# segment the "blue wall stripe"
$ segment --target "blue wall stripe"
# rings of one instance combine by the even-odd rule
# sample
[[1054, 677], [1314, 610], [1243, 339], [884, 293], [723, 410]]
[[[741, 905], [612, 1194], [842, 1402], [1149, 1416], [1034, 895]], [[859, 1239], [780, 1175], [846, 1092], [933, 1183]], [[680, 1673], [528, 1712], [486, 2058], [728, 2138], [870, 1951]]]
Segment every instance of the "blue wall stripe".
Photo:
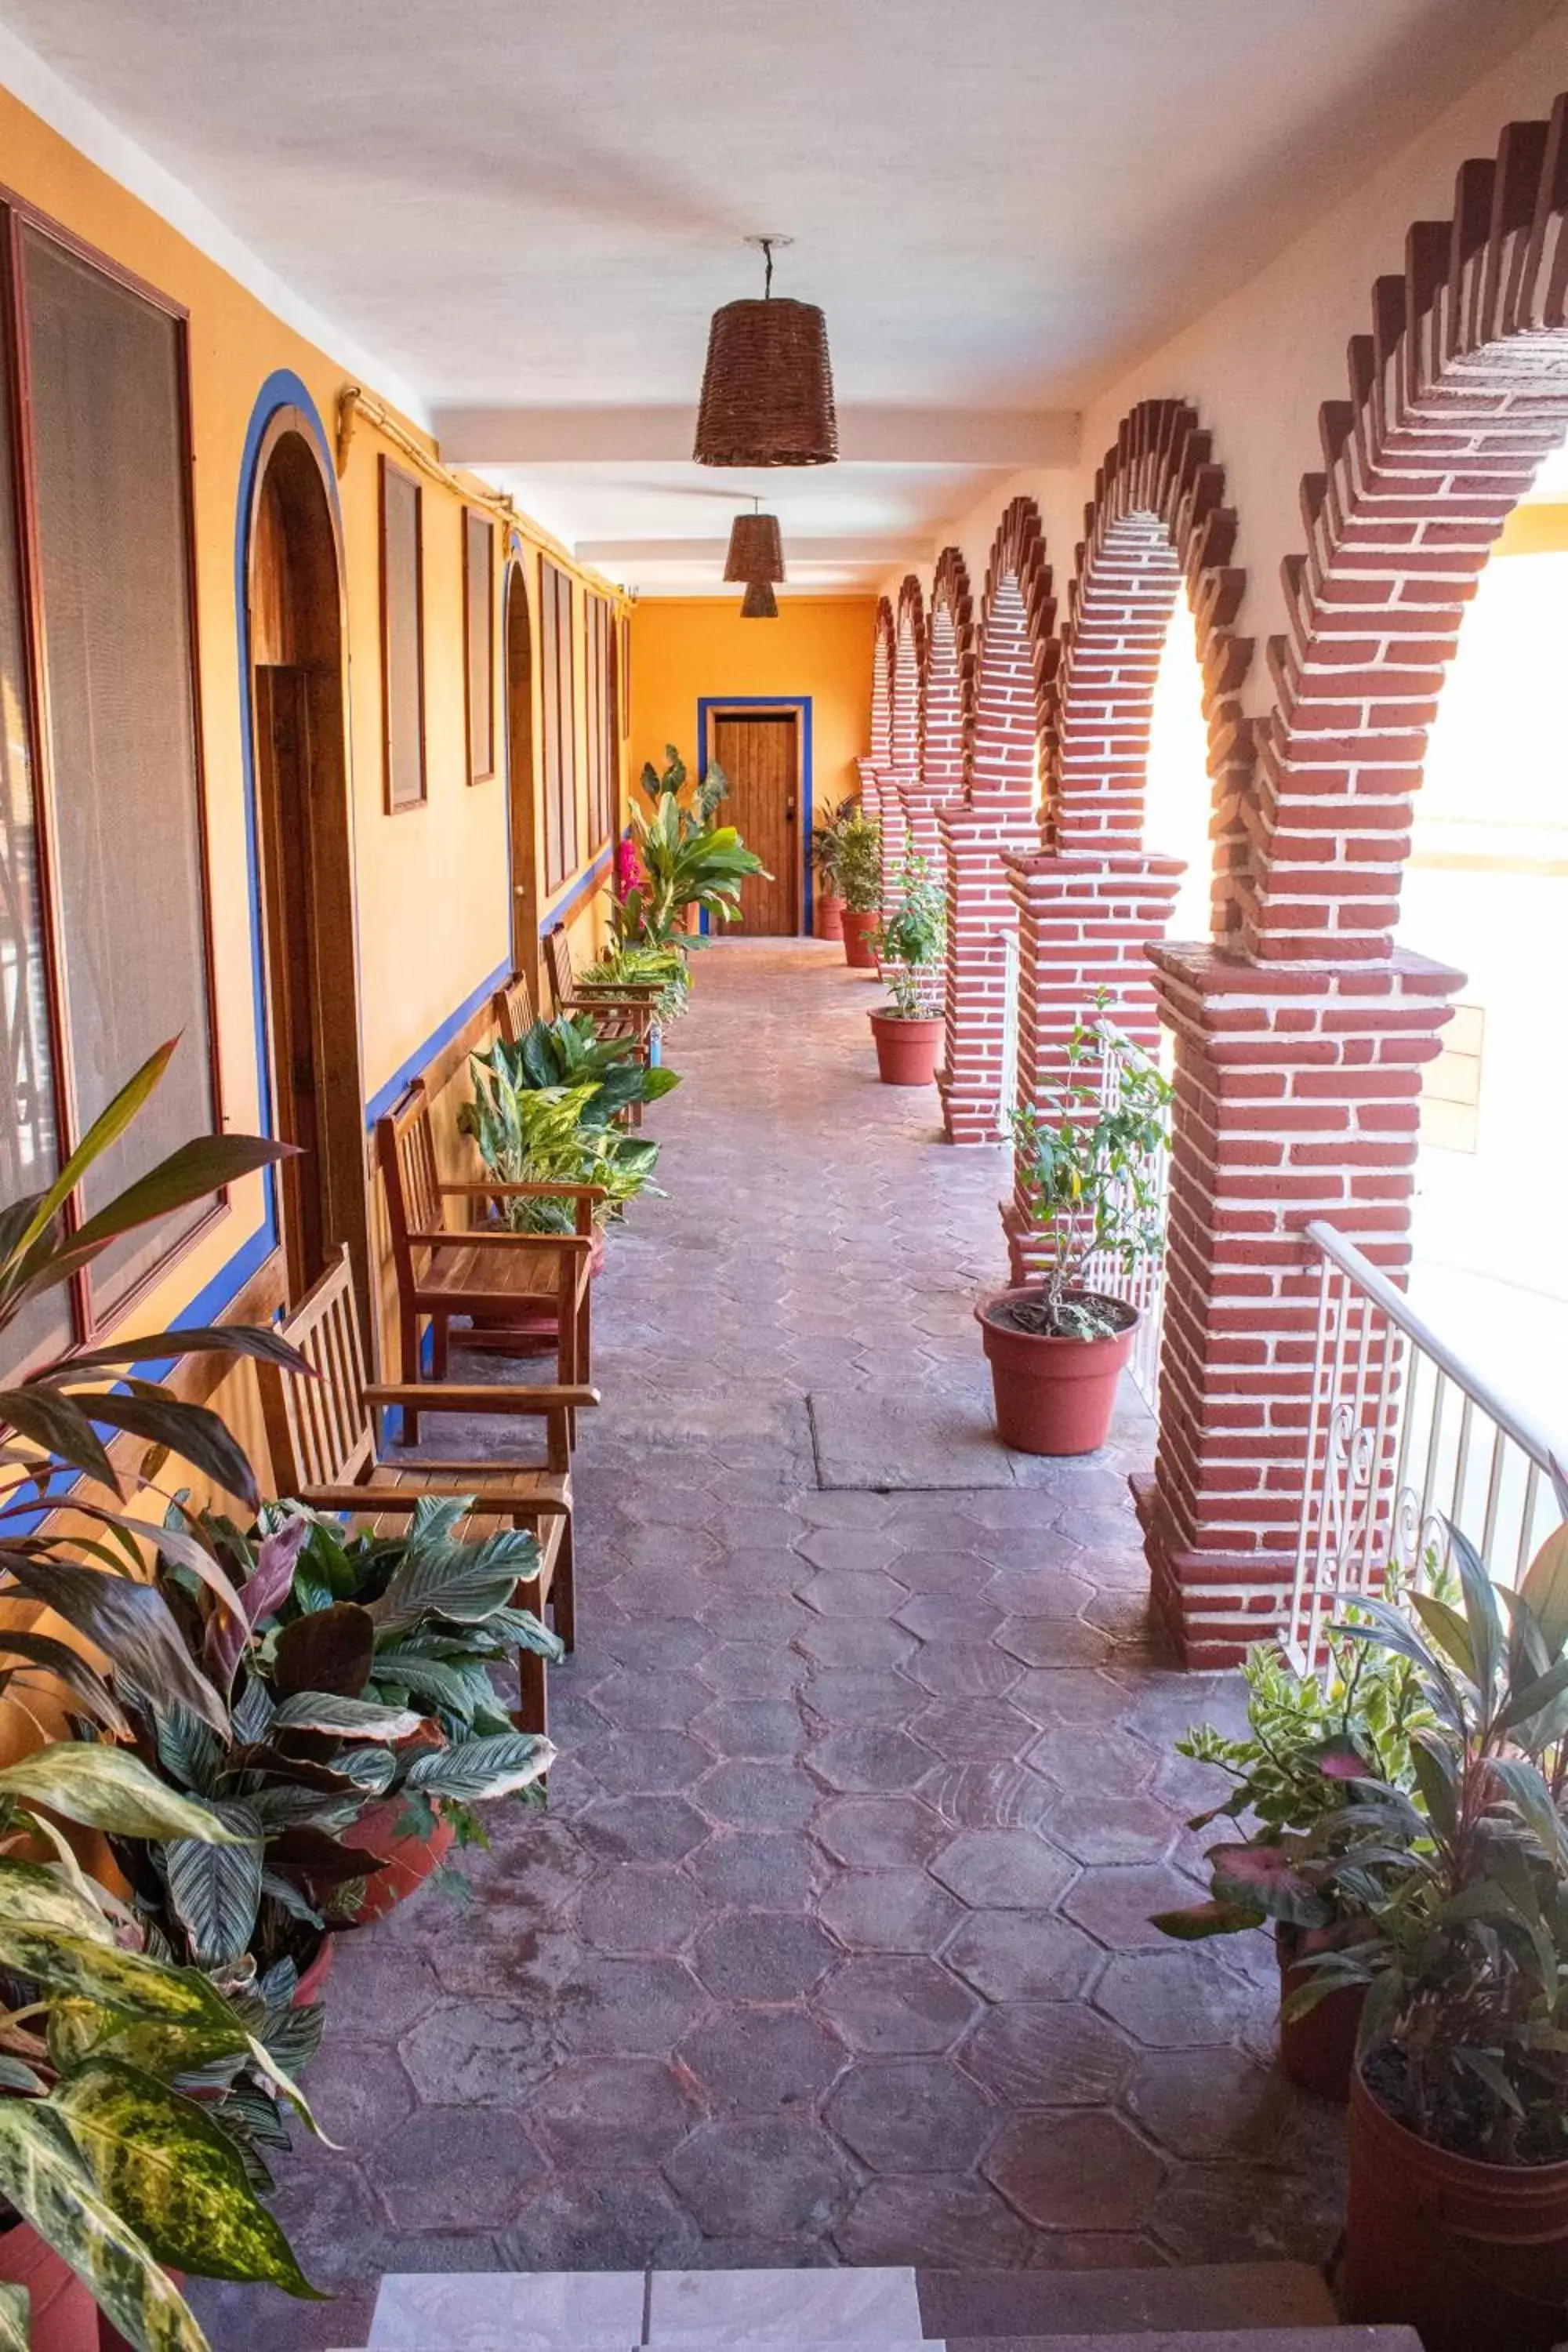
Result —
[[409, 1084], [484, 1006], [498, 989], [510, 979], [512, 968], [510, 956], [462, 1002], [416, 1050], [405, 1059], [365, 1105], [365, 1124], [368, 1129], [395, 1105]]

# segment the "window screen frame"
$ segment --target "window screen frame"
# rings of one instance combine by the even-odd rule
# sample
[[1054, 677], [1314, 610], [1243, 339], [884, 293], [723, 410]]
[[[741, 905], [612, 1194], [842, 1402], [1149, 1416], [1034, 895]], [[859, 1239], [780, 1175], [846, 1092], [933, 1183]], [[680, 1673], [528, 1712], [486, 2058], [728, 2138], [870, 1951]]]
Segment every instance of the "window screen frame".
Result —
[[[64, 918], [57, 848], [60, 822], [49, 712], [47, 637], [37, 513], [24, 240], [30, 232], [153, 308], [172, 324], [175, 396], [174, 432], [184, 562], [184, 643], [189, 679], [200, 953], [198, 973], [205, 1016], [205, 1067], [214, 1135], [224, 1131], [226, 1121], [219, 1044], [196, 557], [195, 492], [189, 308], [69, 230], [19, 194], [0, 184], [0, 360], [10, 396], [11, 431], [3, 458], [12, 468], [26, 668], [22, 714], [32, 764], [41, 902], [41, 948], [53, 1068], [53, 1095], [59, 1164], [63, 1166], [90, 1124], [79, 1115], [63, 943]], [[231, 1188], [218, 1188], [208, 1208], [122, 1290], [106, 1302], [95, 1296], [91, 1267], [79, 1271], [65, 1288], [74, 1344], [85, 1345], [124, 1325], [142, 1300], [231, 1213]], [[79, 1185], [64, 1204], [61, 1227], [68, 1235], [83, 1222]]]
[[[405, 815], [428, 806], [429, 789], [426, 625], [424, 489], [419, 478], [383, 451], [378, 456], [378, 569], [380, 612], [381, 689], [384, 813], [389, 816]], [[394, 798], [392, 639], [387, 487], [392, 478], [407, 487], [413, 495], [415, 529], [415, 637], [417, 714], [418, 794], [399, 800]]]
[[[498, 772], [496, 669], [497, 664], [497, 595], [496, 525], [493, 518], [482, 509], [466, 504], [462, 509], [462, 555], [465, 718], [468, 781], [472, 785], [492, 781]], [[474, 717], [476, 673], [472, 649], [474, 583], [469, 552], [476, 526], [484, 529], [486, 550], [486, 614], [485, 643], [489, 684], [488, 707], [489, 714], [488, 742], [476, 742]]]
[[562, 888], [580, 868], [574, 689], [574, 584], [572, 574], [545, 556], [541, 559], [542, 686], [542, 765], [544, 798], [545, 889], [548, 896]]

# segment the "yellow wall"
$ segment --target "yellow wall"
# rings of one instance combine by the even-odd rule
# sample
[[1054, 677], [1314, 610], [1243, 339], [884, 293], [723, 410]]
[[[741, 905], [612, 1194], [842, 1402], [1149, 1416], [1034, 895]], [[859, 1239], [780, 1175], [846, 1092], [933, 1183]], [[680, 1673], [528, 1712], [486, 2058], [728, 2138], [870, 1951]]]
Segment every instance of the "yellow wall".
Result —
[[813, 698], [813, 805], [816, 811], [857, 788], [856, 757], [864, 751], [870, 686], [874, 602], [868, 598], [780, 597], [776, 621], [742, 621], [737, 589], [731, 597], [649, 599], [637, 604], [632, 621], [632, 725], [629, 775], [634, 780], [647, 759], [662, 768], [665, 745], [672, 742], [695, 769], [699, 698], [774, 695]]
[[[363, 420], [356, 425], [338, 486], [342, 517], [347, 613], [351, 789], [355, 858], [363, 1077], [367, 1098], [425, 1049], [435, 1034], [510, 957], [510, 875], [508, 863], [503, 628], [499, 603], [508, 533], [498, 528], [495, 709], [500, 759], [495, 777], [477, 786], [468, 782], [464, 706], [461, 489], [429, 478], [424, 483], [427, 803], [392, 817], [384, 811], [380, 640], [378, 457], [390, 444]], [[330, 438], [346, 372], [13, 98], [0, 90], [0, 139], [6, 186], [75, 235], [189, 310], [198, 650], [216, 989], [213, 1013], [226, 1124], [254, 1129], [259, 1117], [252, 992], [252, 915], [247, 870], [239, 654], [235, 597], [237, 507], [246, 436], [261, 386], [276, 370], [291, 370], [307, 386]], [[230, 1264], [261, 1223], [261, 1188], [256, 1179], [237, 1189], [228, 1213], [137, 1307], [139, 1324], [164, 1324]], [[538, 560], [544, 536], [522, 522], [533, 627], [536, 763], [539, 743]], [[586, 793], [586, 668], [579, 633], [575, 660], [578, 793]], [[553, 547], [552, 556], [575, 576], [574, 627], [583, 629], [584, 574]], [[534, 841], [542, 842], [536, 777]]]

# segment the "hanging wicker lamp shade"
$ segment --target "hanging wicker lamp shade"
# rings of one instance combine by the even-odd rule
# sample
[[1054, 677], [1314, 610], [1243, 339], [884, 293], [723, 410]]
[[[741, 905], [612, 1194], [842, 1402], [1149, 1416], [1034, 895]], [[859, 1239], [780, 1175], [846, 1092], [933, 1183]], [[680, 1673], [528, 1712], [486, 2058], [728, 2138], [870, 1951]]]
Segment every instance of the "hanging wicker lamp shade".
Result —
[[768, 582], [757, 580], [748, 583], [741, 608], [741, 617], [755, 619], [761, 618], [774, 619], [778, 617], [778, 608], [772, 586]]
[[785, 577], [779, 519], [770, 514], [737, 515], [732, 523], [724, 573], [726, 582], [783, 582]]
[[763, 298], [736, 300], [721, 308], [712, 318], [694, 446], [696, 462], [717, 467], [763, 467], [827, 464], [837, 458], [837, 433], [825, 315], [817, 306], [771, 295], [772, 239], [759, 239], [767, 257], [767, 289]]

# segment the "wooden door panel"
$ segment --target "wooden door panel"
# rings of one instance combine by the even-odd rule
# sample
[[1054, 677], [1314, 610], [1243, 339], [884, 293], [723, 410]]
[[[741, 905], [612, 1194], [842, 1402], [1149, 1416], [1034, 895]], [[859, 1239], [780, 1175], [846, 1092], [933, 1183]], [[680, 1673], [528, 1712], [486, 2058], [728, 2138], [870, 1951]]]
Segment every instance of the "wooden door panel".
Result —
[[729, 778], [731, 792], [723, 812], [763, 861], [770, 878], [748, 877], [741, 891], [742, 928], [753, 936], [788, 936], [800, 928], [801, 851], [799, 720], [795, 713], [715, 716], [712, 736], [712, 755]]

